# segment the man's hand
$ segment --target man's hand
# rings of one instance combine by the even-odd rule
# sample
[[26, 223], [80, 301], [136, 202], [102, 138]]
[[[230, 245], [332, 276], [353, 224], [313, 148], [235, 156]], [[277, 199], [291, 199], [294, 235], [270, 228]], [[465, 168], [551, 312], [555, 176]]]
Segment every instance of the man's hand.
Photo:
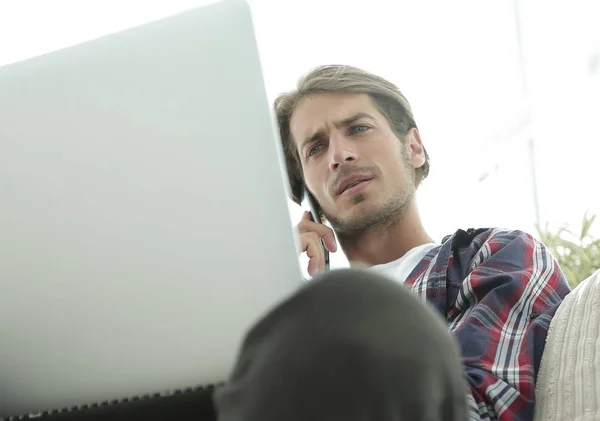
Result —
[[335, 252], [337, 248], [335, 237], [333, 230], [325, 225], [312, 221], [310, 212], [305, 212], [300, 222], [297, 226], [300, 242], [300, 250], [306, 253], [309, 259], [308, 272], [311, 277], [323, 269], [325, 265], [325, 256], [323, 247], [323, 243], [329, 252]]

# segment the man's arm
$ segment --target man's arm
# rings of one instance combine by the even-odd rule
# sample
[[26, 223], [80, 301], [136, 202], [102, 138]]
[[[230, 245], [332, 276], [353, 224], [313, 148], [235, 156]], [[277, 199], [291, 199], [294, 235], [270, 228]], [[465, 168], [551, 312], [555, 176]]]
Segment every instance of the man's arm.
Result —
[[548, 250], [539, 242], [529, 235], [519, 231], [495, 231], [483, 233], [480, 239], [486, 237], [476, 252], [467, 249], [454, 256], [448, 272], [448, 321], [450, 330], [460, 345], [469, 392], [467, 398], [471, 420], [529, 421], [533, 419], [535, 400], [535, 383], [550, 322], [557, 308], [570, 290], [562, 272]]

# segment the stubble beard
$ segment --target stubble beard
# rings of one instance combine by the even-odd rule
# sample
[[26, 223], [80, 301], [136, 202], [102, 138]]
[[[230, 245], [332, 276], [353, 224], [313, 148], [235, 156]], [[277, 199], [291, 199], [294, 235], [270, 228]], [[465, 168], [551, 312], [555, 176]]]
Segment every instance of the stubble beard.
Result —
[[[376, 209], [368, 209], [363, 212], [356, 214], [344, 219], [337, 218], [331, 215], [324, 214], [337, 235], [348, 237], [359, 235], [366, 231], [385, 231], [397, 225], [405, 216], [412, 202], [415, 193], [415, 189], [411, 172], [406, 171], [405, 182], [398, 194], [390, 198]], [[357, 205], [366, 200], [368, 194], [360, 192], [352, 196], [351, 200], [353, 205]]]

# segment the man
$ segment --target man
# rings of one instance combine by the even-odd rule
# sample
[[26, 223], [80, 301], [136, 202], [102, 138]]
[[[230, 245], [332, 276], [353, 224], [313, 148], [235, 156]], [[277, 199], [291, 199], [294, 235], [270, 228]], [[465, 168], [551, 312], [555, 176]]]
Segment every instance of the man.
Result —
[[[281, 95], [275, 103], [293, 198], [299, 203], [304, 185], [318, 202], [322, 217], [331, 223], [333, 231], [306, 213], [298, 226], [300, 245], [309, 258], [308, 272], [316, 278], [258, 322], [247, 336], [230, 382], [215, 396], [221, 421], [318, 420], [533, 420], [536, 380], [549, 323], [569, 288], [561, 271], [546, 248], [526, 233], [496, 229], [460, 230], [438, 245], [427, 233], [420, 219], [414, 192], [429, 171], [429, 160], [408, 102], [395, 85], [375, 75], [350, 66], [322, 66], [300, 80], [296, 91]], [[323, 245], [333, 253], [337, 248], [334, 232], [351, 264], [369, 269], [349, 269], [318, 275], [324, 265]], [[464, 201], [440, 206], [440, 218], [446, 206], [469, 206]]]

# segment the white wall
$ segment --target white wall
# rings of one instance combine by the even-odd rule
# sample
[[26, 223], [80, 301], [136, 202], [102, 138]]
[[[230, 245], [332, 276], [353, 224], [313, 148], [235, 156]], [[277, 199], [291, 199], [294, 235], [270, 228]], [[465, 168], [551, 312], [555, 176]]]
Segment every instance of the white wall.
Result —
[[[556, 223], [573, 221], [578, 223], [586, 209], [600, 214], [600, 173], [597, 168], [600, 156], [600, 2], [592, 0], [556, 1], [529, 0], [523, 2], [524, 42], [529, 73], [528, 82], [535, 114], [535, 135], [538, 140], [538, 170], [542, 219]], [[600, 220], [596, 225], [596, 232], [600, 234]]]
[[[298, 77], [312, 67], [324, 63], [346, 63], [361, 66], [391, 79], [400, 86], [411, 102], [432, 162], [430, 177], [419, 191], [420, 208], [430, 233], [437, 239], [459, 227], [496, 225], [533, 231], [535, 216], [527, 146], [523, 132], [507, 139], [501, 135], [525, 111], [513, 3], [502, 0], [458, 0], [451, 2], [441, 0], [397, 1], [373, 0], [361, 4], [338, 0], [251, 0], [270, 99], [293, 86]], [[600, 214], [600, 197], [595, 186], [600, 179], [594, 169], [600, 141], [600, 27], [597, 23], [599, 2], [595, 0], [520, 0], [527, 88], [532, 109], [531, 131], [536, 141], [539, 207], [542, 221], [578, 223], [586, 209]], [[168, 2], [129, 0], [54, 0], [22, 0], [0, 3], [0, 64], [17, 61], [214, 1], [210, 0], [175, 0]], [[292, 206], [293, 220], [299, 219], [300, 211]], [[490, 173], [484, 181], [479, 181], [483, 173]]]

